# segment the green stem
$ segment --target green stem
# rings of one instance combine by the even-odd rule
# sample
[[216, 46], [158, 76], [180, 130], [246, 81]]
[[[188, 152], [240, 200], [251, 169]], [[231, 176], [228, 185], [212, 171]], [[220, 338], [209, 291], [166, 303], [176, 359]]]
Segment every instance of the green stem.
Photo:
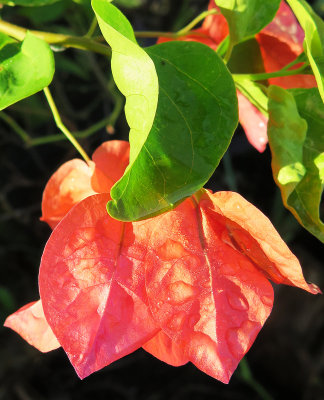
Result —
[[[87, 37], [80, 37], [54, 33], [49, 32], [37, 31], [31, 30], [30, 32], [34, 35], [42, 39], [48, 43], [68, 48], [74, 48], [91, 51], [111, 57], [111, 49], [107, 46]], [[28, 29], [0, 20], [0, 31], [20, 41], [24, 39]]]
[[199, 37], [207, 37], [203, 33], [197, 32], [192, 30], [197, 24], [208, 16], [213, 15], [218, 13], [218, 10], [214, 9], [210, 9], [212, 10], [205, 11], [200, 14], [195, 18], [187, 25], [183, 28], [176, 32], [149, 31], [139, 31], [135, 32], [135, 36], [139, 38], [148, 38], [165, 37], [173, 39], [180, 38], [178, 37], [189, 35], [193, 35]]
[[50, 91], [48, 87], [47, 87], [43, 89], [43, 90], [51, 110], [56, 124], [57, 126], [62, 132], [70, 141], [75, 148], [80, 154], [84, 159], [87, 163], [91, 160], [90, 159], [84, 150], [67, 128], [65, 126], [62, 121]]
[[183, 28], [176, 32], [177, 35], [182, 36], [186, 35], [189, 31], [190, 31], [200, 22], [208, 16], [211, 15], [217, 14], [219, 10], [215, 9], [211, 9], [203, 12], [196, 17], [188, 24]]
[[223, 159], [223, 163], [225, 171], [225, 175], [226, 181], [230, 190], [235, 192], [238, 191], [237, 183], [236, 181], [236, 177], [232, 164], [231, 158], [228, 151], [224, 154]]
[[[86, 138], [90, 136], [106, 126], [114, 126], [123, 108], [124, 103], [123, 99], [120, 95], [118, 99], [116, 96], [116, 100], [114, 108], [111, 114], [107, 117], [99, 121], [85, 130], [74, 132], [72, 133], [75, 138], [80, 139]], [[46, 136], [32, 139], [28, 142], [30, 146], [36, 146], [56, 142], [62, 141], [68, 139], [63, 135], [50, 135]]]
[[246, 74], [233, 74], [234, 81], [235, 80], [243, 80], [245, 79], [253, 81], [266, 80], [272, 78], [291, 76], [300, 74], [305, 70], [308, 65], [303, 65], [303, 66], [297, 69], [291, 70], [287, 70], [283, 69], [275, 72], [269, 73]]
[[234, 45], [231, 39], [230, 40], [226, 53], [224, 57], [224, 62], [227, 64], [232, 54], [232, 53], [234, 46]]
[[265, 400], [273, 400], [273, 398], [261, 384], [258, 381], [257, 382], [253, 376], [246, 358], [243, 358], [240, 363], [239, 365], [240, 379], [246, 383], [248, 385], [258, 394], [260, 399]]
[[88, 31], [84, 36], [85, 38], [89, 38], [90, 39], [94, 34], [98, 25], [97, 19], [95, 16], [92, 21]]
[[2, 111], [0, 111], [0, 118], [8, 124], [20, 137], [26, 144], [30, 144], [32, 140], [28, 133], [22, 128], [8, 115]]

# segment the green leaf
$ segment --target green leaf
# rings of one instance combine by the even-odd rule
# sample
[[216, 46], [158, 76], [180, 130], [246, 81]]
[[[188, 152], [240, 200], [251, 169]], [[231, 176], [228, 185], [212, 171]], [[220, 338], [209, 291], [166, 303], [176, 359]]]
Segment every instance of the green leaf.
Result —
[[48, 5], [56, 2], [60, 0], [2, 0], [1, 3], [6, 5], [13, 6], [26, 6], [30, 7]]
[[321, 97], [324, 103], [324, 66], [323, 62], [324, 52], [324, 22], [313, 10], [307, 2], [303, 0], [287, 0], [287, 1], [297, 18], [305, 33], [304, 45], [304, 49], [315, 77]]
[[43, 89], [45, 87], [49, 85], [53, 77], [55, 67], [53, 54], [48, 44], [41, 39], [36, 37], [30, 33], [27, 33], [22, 43], [17, 43], [4, 34], [0, 34], [0, 110]]
[[127, 121], [130, 127], [129, 139], [131, 148], [130, 153], [130, 167], [143, 146], [146, 140], [152, 126], [156, 110], [158, 98], [158, 80], [153, 62], [144, 50], [137, 44], [132, 27], [127, 19], [117, 8], [110, 4], [105, 0], [92, 0], [92, 6], [97, 17], [100, 28], [106, 40], [112, 49], [112, 58], [111, 63], [112, 73], [117, 86], [126, 98], [125, 112]]
[[227, 64], [227, 66], [232, 73], [237, 74], [260, 73], [265, 72], [263, 60], [259, 44], [255, 38], [252, 38], [240, 43], [235, 46], [232, 51], [231, 56]]
[[67, 0], [59, 1], [55, 3], [36, 7], [24, 7], [19, 9], [18, 14], [27, 17], [35, 25], [46, 24], [54, 21], [60, 18], [66, 10], [71, 3]]
[[146, 141], [137, 157], [121, 179], [112, 189], [111, 194], [113, 200], [108, 203], [108, 212], [115, 218], [127, 221], [147, 218], [170, 209], [202, 187], [211, 176], [227, 148], [238, 122], [237, 98], [233, 80], [223, 62], [215, 52], [205, 45], [194, 42], [169, 42], [146, 49], [148, 53], [154, 61], [159, 80], [159, 97], [158, 106], [153, 126]]
[[263, 29], [267, 24], [271, 22], [278, 10], [281, 0], [273, 0], [269, 1], [261, 0], [215, 0], [216, 5], [220, 8], [221, 12], [225, 17], [228, 23], [230, 32], [231, 41], [233, 45], [253, 36]]
[[267, 95], [263, 91], [261, 86], [255, 82], [251, 81], [247, 79], [240, 79], [238, 74], [234, 76], [236, 88], [255, 106], [266, 116], [268, 116], [268, 99]]
[[324, 225], [320, 218], [319, 210], [324, 182], [324, 106], [317, 89], [293, 89], [288, 91], [276, 86], [270, 86], [268, 90], [269, 100], [269, 114], [268, 135], [270, 147], [272, 154], [272, 167], [275, 180], [281, 191], [284, 204], [305, 228], [324, 243]]

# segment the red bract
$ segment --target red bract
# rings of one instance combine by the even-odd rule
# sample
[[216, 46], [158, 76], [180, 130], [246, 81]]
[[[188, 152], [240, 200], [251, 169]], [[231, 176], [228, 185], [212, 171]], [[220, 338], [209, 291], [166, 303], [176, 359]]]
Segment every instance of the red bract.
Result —
[[63, 164], [52, 176], [46, 186], [43, 194], [42, 207], [42, 215], [41, 220], [46, 221], [53, 229], [73, 206], [88, 196], [98, 193], [109, 192], [114, 183], [122, 176], [129, 161], [129, 143], [125, 141], [110, 141], [102, 144], [94, 153], [92, 159], [88, 164], [80, 159], [73, 159]]
[[[286, 65], [296, 59], [297, 56], [303, 52], [303, 46], [304, 34], [294, 15], [288, 5], [283, 0], [273, 21], [255, 36], [260, 46], [265, 70], [268, 73], [277, 71], [281, 69]], [[268, 141], [267, 136], [267, 117], [263, 114], [245, 97], [238, 90], [239, 114], [239, 119], [249, 141], [258, 151], [263, 152]], [[228, 35], [228, 28], [226, 20], [220, 13], [215, 15], [210, 15], [205, 19], [201, 28], [196, 30], [197, 35], [189, 35], [176, 40], [189, 40], [198, 41], [207, 45], [215, 50], [223, 39]], [[296, 75], [287, 77], [273, 78], [269, 79], [269, 83], [278, 85], [285, 88], [301, 87], [308, 88], [316, 86], [315, 78], [310, 75]], [[210, 0], [209, 9], [217, 8], [214, 0]], [[159, 38], [158, 43], [173, 40], [166, 38]], [[298, 68], [298, 65], [293, 68]]]
[[[51, 341], [56, 337], [67, 353], [78, 374], [82, 378], [142, 346], [158, 358], [172, 365], [182, 365], [190, 361], [203, 371], [221, 381], [227, 383], [240, 360], [248, 350], [272, 309], [273, 291], [269, 280], [299, 287], [311, 293], [319, 293], [318, 287], [305, 283], [299, 263], [281, 239], [269, 221], [262, 213], [236, 193], [228, 192], [209, 193], [202, 190], [196, 196], [186, 200], [172, 211], [144, 221], [129, 223], [113, 220], [106, 212], [107, 193], [92, 195], [75, 205], [55, 228], [44, 250], [40, 270], [39, 283], [45, 318], [40, 318], [43, 329], [47, 321], [52, 331]], [[26, 336], [32, 337], [31, 343], [39, 348], [42, 339], [40, 326], [18, 324], [20, 320], [28, 319], [28, 308], [9, 316], [6, 324]], [[45, 351], [55, 347], [44, 345]]]

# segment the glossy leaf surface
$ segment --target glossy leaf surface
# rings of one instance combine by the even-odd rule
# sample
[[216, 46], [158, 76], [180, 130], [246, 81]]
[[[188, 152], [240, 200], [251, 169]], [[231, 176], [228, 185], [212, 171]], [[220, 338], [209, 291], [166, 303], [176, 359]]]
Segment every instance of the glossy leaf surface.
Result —
[[235, 44], [253, 36], [263, 29], [274, 17], [279, 7], [281, 0], [263, 1], [265, 0], [241, 0], [237, 1], [227, 0], [215, 0], [216, 5], [218, 6], [228, 22], [231, 39], [232, 43]]
[[113, 76], [117, 86], [126, 98], [125, 113], [128, 124], [130, 128], [129, 141], [131, 146], [130, 159], [130, 165], [134, 162], [145, 143], [153, 123], [157, 105], [159, 88], [158, 85], [158, 80], [153, 62], [145, 51], [137, 44], [132, 27], [124, 15], [114, 6], [105, 0], [92, 0], [92, 6], [96, 14], [101, 31], [106, 40], [112, 49], [112, 54], [111, 65]]
[[126, 171], [123, 177], [111, 190], [112, 201], [108, 203], [108, 211], [114, 218], [131, 221], [149, 217], [167, 210], [202, 187], [213, 173], [229, 144], [238, 120], [237, 111], [237, 100], [233, 81], [223, 62], [214, 51], [199, 43], [193, 42], [168, 42], [146, 49], [153, 60], [159, 77], [159, 99], [157, 111], [152, 129], [142, 150]]
[[46, 318], [56, 336], [69, 357], [78, 375], [82, 378], [137, 349], [157, 333], [159, 329], [154, 322], [148, 309], [144, 283], [144, 262], [145, 248], [142, 239], [146, 240], [145, 224], [138, 224], [133, 228], [132, 224], [125, 224], [115, 220], [107, 215], [105, 207], [108, 197], [107, 193], [88, 197], [71, 210], [53, 232], [45, 248], [41, 263], [39, 279], [40, 293]]
[[31, 345], [35, 347], [42, 352], [47, 352], [61, 347], [46, 320], [44, 314], [41, 302], [39, 299], [38, 301], [30, 303], [21, 308], [7, 318], [4, 324], [4, 326], [12, 329], [18, 333]]
[[41, 90], [45, 87], [49, 85], [53, 77], [54, 71], [54, 59], [53, 54], [48, 44], [41, 39], [34, 36], [30, 33], [27, 33], [22, 43], [17, 43], [0, 32], [0, 110]]
[[288, 92], [276, 86], [270, 86], [269, 91], [269, 110], [270, 116], [268, 133], [270, 146], [272, 154], [272, 167], [275, 180], [280, 189], [285, 206], [290, 210], [303, 226], [324, 243], [324, 225], [320, 218], [319, 210], [324, 182], [324, 125], [323, 121], [324, 107], [317, 89], [296, 89]]
[[307, 2], [303, 0], [286, 0], [294, 12], [305, 33], [305, 39], [304, 43], [305, 51], [314, 74], [323, 102], [324, 102], [324, 74], [323, 63], [322, 63], [324, 55], [324, 22], [313, 10]]

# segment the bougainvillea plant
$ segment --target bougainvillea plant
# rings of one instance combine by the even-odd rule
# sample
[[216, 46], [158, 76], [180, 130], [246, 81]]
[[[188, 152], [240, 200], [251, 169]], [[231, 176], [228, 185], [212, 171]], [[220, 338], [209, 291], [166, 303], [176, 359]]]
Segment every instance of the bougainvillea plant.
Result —
[[[252, 146], [261, 152], [270, 144], [274, 179], [280, 188], [284, 204], [307, 230], [324, 243], [324, 227], [319, 210], [324, 181], [323, 79], [324, 23], [304, 0], [236, 2], [225, 0], [211, 1], [207, 10], [178, 32], [135, 32], [124, 14], [108, 0], [92, 0], [94, 23], [86, 36], [81, 37], [27, 30], [0, 20], [0, 108], [2, 109], [43, 89], [57, 125], [85, 159], [68, 161], [53, 174], [44, 190], [41, 217], [53, 230], [43, 252], [39, 276], [40, 299], [23, 307], [7, 318], [5, 325], [13, 329], [39, 350], [46, 352], [62, 346], [79, 376], [83, 378], [141, 347], [166, 363], [176, 366], [191, 362], [204, 372], [227, 384], [241, 359], [249, 349], [273, 308], [273, 290], [270, 281], [298, 287], [313, 294], [320, 293], [318, 286], [305, 282], [300, 265], [267, 218], [255, 207], [235, 192], [211, 192], [203, 188], [225, 154], [239, 120]], [[111, 60], [111, 70], [117, 86], [126, 99], [125, 114], [130, 129], [129, 141], [108, 141], [98, 146], [91, 160], [62, 122], [48, 87], [54, 75], [54, 55], [49, 44], [61, 47], [74, 47], [99, 53]], [[34, 6], [54, 4], [55, 0], [9, 1], [10, 5]], [[135, 37], [149, 36], [158, 38], [158, 45], [142, 48]], [[103, 37], [92, 37], [98, 23]]]

